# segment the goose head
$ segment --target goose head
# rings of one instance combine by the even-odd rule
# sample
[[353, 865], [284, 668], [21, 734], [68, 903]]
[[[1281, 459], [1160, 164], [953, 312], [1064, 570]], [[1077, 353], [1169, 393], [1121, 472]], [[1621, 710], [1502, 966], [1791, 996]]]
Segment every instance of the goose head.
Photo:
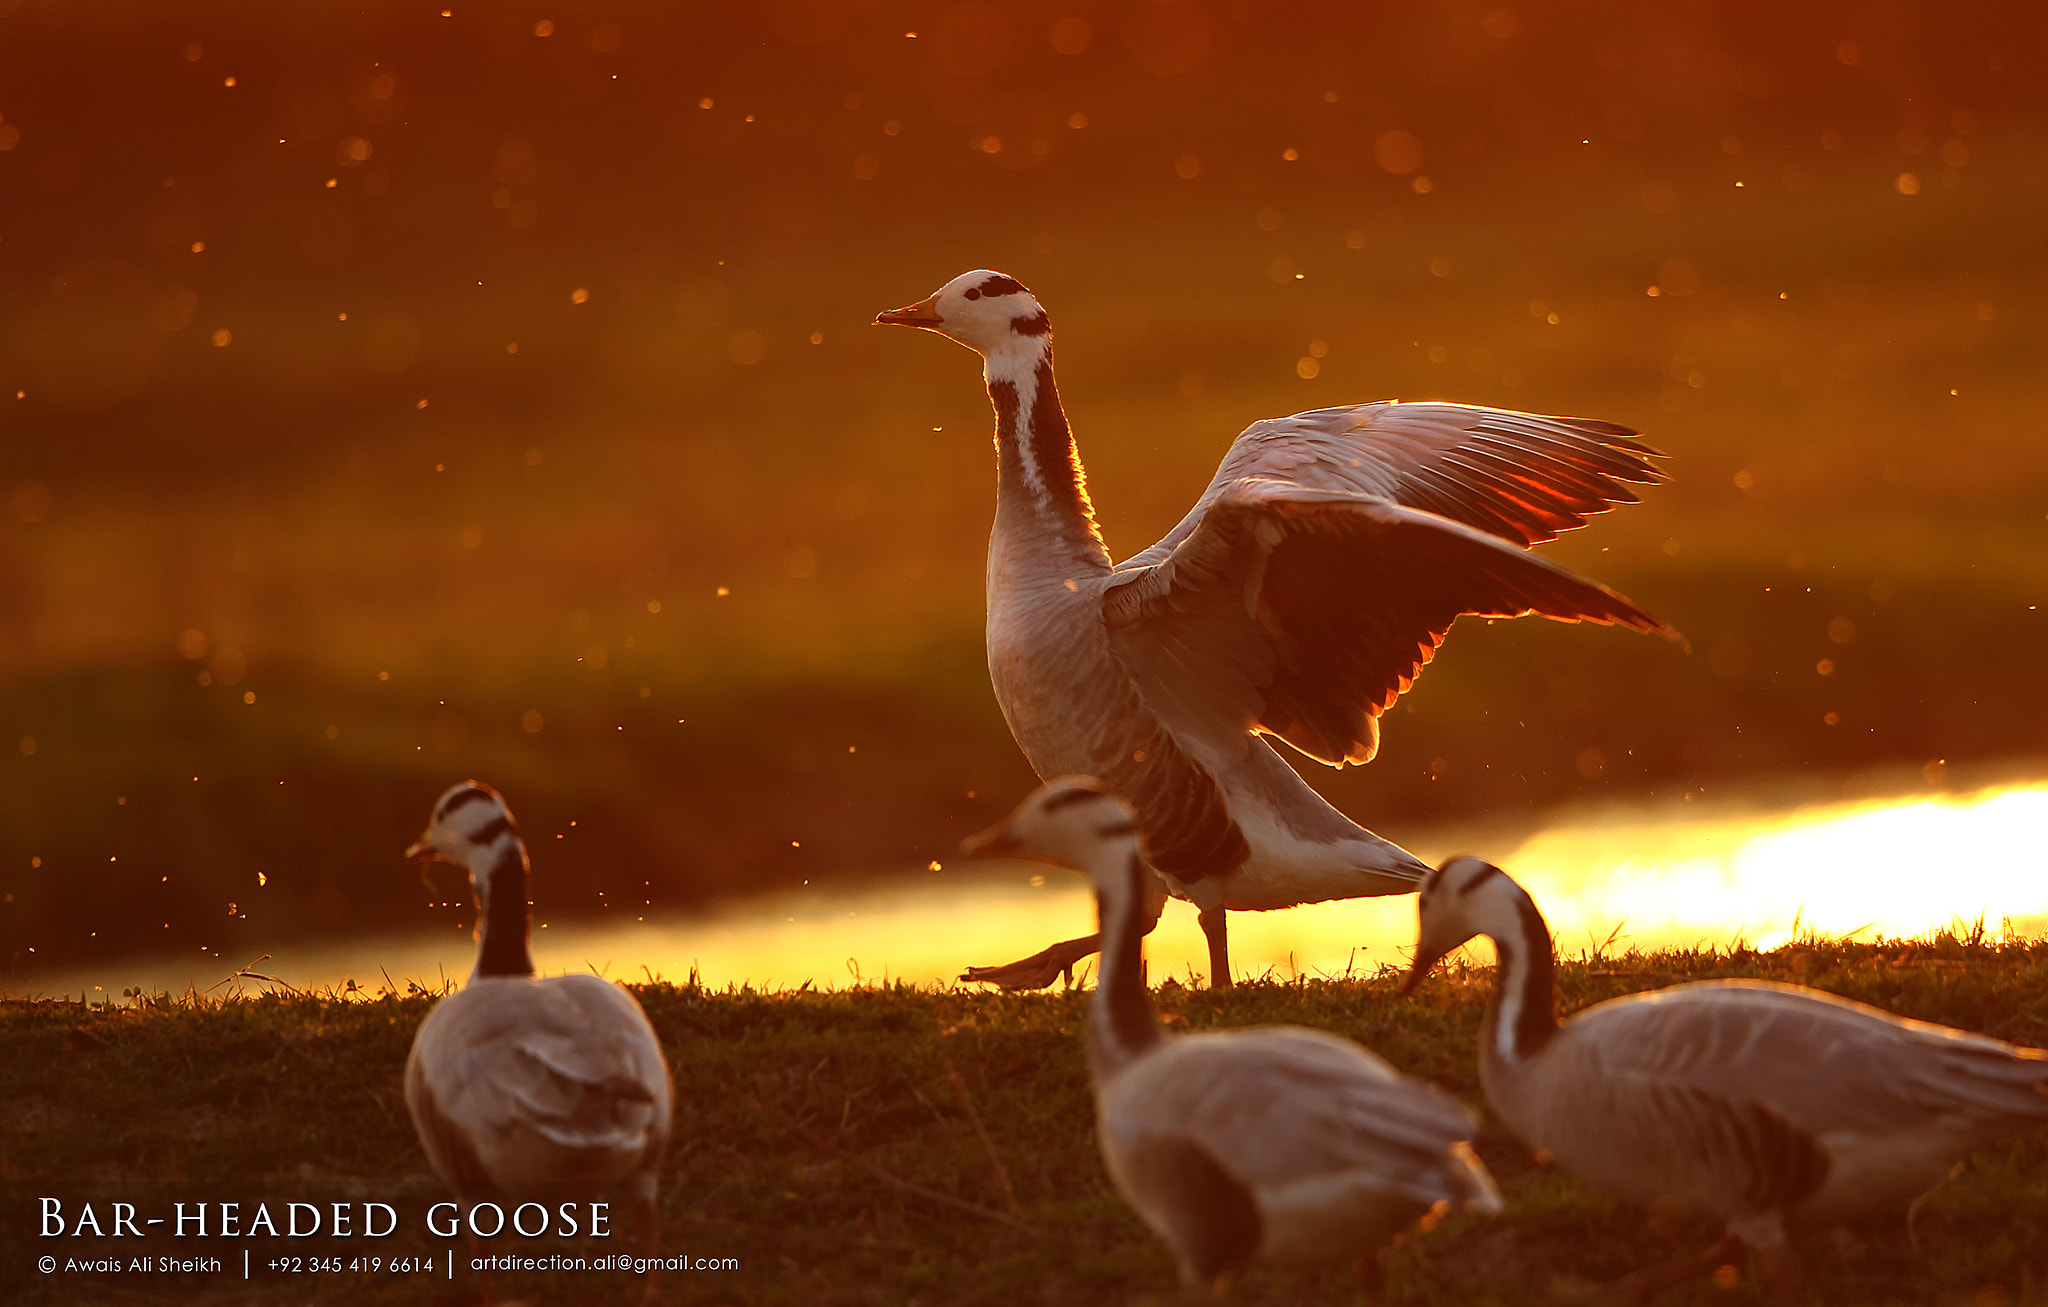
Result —
[[877, 315], [876, 325], [900, 325], [928, 329], [964, 345], [989, 359], [1028, 346], [1034, 353], [1050, 331], [1046, 314], [1032, 293], [1012, 277], [986, 269], [961, 274], [922, 301]]
[[406, 857], [427, 861], [444, 861], [466, 869], [480, 901], [488, 908], [492, 873], [506, 854], [506, 844], [519, 844], [518, 829], [501, 795], [492, 786], [471, 779], [452, 786], [436, 801], [426, 831], [406, 851]]
[[1481, 933], [1498, 939], [1514, 927], [1529, 896], [1503, 870], [1480, 858], [1467, 855], [1450, 858], [1424, 880], [1418, 894], [1419, 937], [1412, 966], [1401, 992], [1411, 993], [1437, 961]]
[[1013, 812], [989, 828], [963, 841], [962, 852], [969, 855], [1021, 857], [1088, 872], [1100, 881], [1105, 875], [1122, 870], [1122, 860], [1104, 858], [1105, 849], [1136, 838], [1134, 809], [1099, 779], [1083, 776], [1069, 776], [1050, 781], [1025, 799]]

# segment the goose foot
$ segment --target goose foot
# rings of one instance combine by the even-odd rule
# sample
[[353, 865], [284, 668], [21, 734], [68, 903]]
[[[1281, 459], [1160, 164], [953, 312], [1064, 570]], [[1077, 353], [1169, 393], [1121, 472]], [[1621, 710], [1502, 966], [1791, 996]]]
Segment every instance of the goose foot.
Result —
[[1057, 943], [1030, 957], [1003, 966], [967, 968], [959, 978], [964, 981], [993, 984], [1011, 991], [1045, 988], [1064, 973], [1071, 982], [1071, 969], [1075, 963], [1099, 951], [1100, 935], [1091, 935]]

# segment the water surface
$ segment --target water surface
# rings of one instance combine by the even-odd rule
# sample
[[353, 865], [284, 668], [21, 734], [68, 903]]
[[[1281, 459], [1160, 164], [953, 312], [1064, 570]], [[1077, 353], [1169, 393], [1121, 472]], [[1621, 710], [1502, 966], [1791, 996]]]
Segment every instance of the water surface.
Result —
[[[1564, 952], [1692, 944], [1774, 946], [1802, 933], [1910, 936], [1982, 920], [1991, 931], [2048, 934], [2048, 784], [2027, 784], [1968, 793], [1761, 811], [1685, 803], [1616, 807], [1579, 814], [1497, 847], [1418, 843], [1416, 853], [1432, 860], [1473, 851], [1498, 862], [1532, 890]], [[911, 873], [857, 887], [813, 888], [730, 902], [693, 916], [619, 925], [550, 922], [537, 910], [533, 955], [546, 972], [589, 968], [621, 980], [699, 978], [710, 986], [835, 987], [887, 979], [928, 983], [952, 979], [965, 965], [1004, 963], [1093, 928], [1093, 903], [1078, 873], [1006, 861]], [[1404, 964], [1416, 930], [1412, 896], [1231, 915], [1232, 966], [1237, 975], [1337, 974]], [[250, 969], [300, 989], [419, 983], [435, 988], [468, 975], [474, 951], [466, 932], [280, 946]], [[112, 963], [12, 982], [13, 993], [106, 998], [136, 985], [148, 992], [217, 988], [242, 960], [209, 956]], [[1175, 902], [1147, 943], [1152, 978], [1204, 976], [1208, 955], [1191, 906]], [[250, 990], [270, 981], [227, 981]]]

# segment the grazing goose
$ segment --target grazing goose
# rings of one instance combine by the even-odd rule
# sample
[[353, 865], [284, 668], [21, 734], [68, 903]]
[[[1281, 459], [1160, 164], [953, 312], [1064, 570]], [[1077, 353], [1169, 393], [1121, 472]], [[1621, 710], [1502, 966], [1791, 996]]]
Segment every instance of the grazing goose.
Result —
[[1314, 1265], [1355, 1261], [1371, 1292], [1375, 1291], [1378, 1247], [1435, 1207], [1498, 1211], [1501, 1203], [1489, 1175], [1468, 1144], [1475, 1123], [1469, 1109], [1395, 1071], [1370, 1051], [1321, 1031], [1280, 1026], [1166, 1037], [1154, 1016], [1142, 976], [1142, 934], [1150, 882], [1132, 808], [1093, 777], [1065, 777], [1046, 784], [997, 825], [965, 842], [965, 852], [1029, 857], [1083, 870], [1094, 879], [1103, 946], [1087, 1040], [1101, 1148], [1113, 1183], [1141, 1216], [1172, 1248], [1190, 1286], [1210, 1286], [1252, 1262]]
[[[1539, 615], [1677, 634], [1618, 594], [1527, 551], [1634, 494], [1621, 483], [1660, 481], [1635, 433], [1615, 424], [1436, 403], [1380, 403], [1319, 410], [1254, 424], [1239, 436], [1195, 508], [1155, 546], [1117, 565], [1104, 548], [1054, 380], [1049, 322], [1039, 302], [1013, 278], [986, 270], [962, 274], [928, 298], [875, 320], [936, 331], [980, 353], [995, 414], [999, 483], [987, 578], [987, 648], [995, 691], [1017, 742], [1041, 778], [1077, 772], [1102, 776], [1135, 805], [1163, 885], [1148, 896], [1146, 918], [1154, 922], [1167, 892], [1197, 905], [1210, 950], [1212, 986], [1229, 984], [1225, 909], [1267, 910], [1332, 899], [1411, 892], [1429, 867], [1335, 811], [1258, 736], [1273, 735], [1324, 764], [1367, 763], [1378, 748], [1378, 717], [1411, 684], [1459, 615]], [[1020, 989], [1043, 986], [1098, 947], [1094, 936], [1062, 942], [1012, 965], [971, 969], [962, 977]]]
[[621, 987], [589, 973], [537, 978], [529, 955], [528, 860], [525, 844], [502, 798], [492, 787], [474, 780], [454, 785], [437, 800], [426, 833], [406, 852], [409, 857], [444, 860], [468, 870], [478, 907], [477, 964], [466, 986], [436, 1003], [419, 1028], [405, 1070], [405, 1099], [419, 1138], [435, 1171], [467, 1199], [498, 1193], [549, 1195], [625, 1182], [635, 1200], [650, 1256], [658, 1239], [657, 1184], [671, 1119], [671, 1076], [654, 1032], [638, 1003]]
[[1670, 1199], [1727, 1224], [1724, 1240], [1699, 1260], [1639, 1272], [1618, 1287], [1640, 1292], [1716, 1265], [1739, 1243], [1755, 1251], [1766, 1279], [1783, 1299], [1793, 1294], [1783, 1223], [1788, 1216], [1833, 1221], [1867, 1208], [1902, 1202], [1938, 1183], [1970, 1151], [2048, 1118], [2048, 1053], [1908, 1018], [1812, 989], [1743, 979], [1689, 983], [1602, 1002], [1560, 1024], [1556, 1016], [1550, 934], [1531, 897], [1503, 871], [1475, 857], [1447, 861], [1420, 889], [1420, 942], [1404, 992], [1413, 989], [1436, 961], [1477, 934], [1492, 938], [1498, 955], [1496, 991], [1483, 1028], [1479, 1066], [1488, 1100], [1507, 1126], [1566, 1169], [1631, 1202]]

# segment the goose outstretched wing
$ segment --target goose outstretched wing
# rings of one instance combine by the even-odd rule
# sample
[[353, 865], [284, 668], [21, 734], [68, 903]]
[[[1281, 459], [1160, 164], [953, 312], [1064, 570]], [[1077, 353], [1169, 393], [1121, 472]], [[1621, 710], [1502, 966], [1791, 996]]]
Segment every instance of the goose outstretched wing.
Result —
[[[1158, 545], [1117, 567], [1104, 593], [1104, 612], [1113, 648], [1144, 684], [1150, 705], [1163, 719], [1213, 738], [1258, 729], [1332, 766], [1369, 761], [1378, 748], [1377, 717], [1407, 689], [1459, 615], [1510, 617], [1526, 615], [1621, 625], [1678, 639], [1677, 632], [1618, 593], [1529, 552], [1527, 547], [1630, 495], [1615, 479], [1655, 480], [1642, 448], [1617, 431], [1571, 438], [1567, 420], [1442, 405], [1385, 405], [1314, 413], [1255, 426], [1240, 437], [1201, 504]], [[1522, 450], [1523, 482], [1509, 477], [1512, 449]], [[1519, 432], [1519, 446], [1496, 431]]]
[[1437, 514], [1527, 547], [1586, 524], [1586, 517], [1639, 499], [1629, 484], [1654, 484], [1666, 479], [1649, 460], [1662, 455], [1631, 428], [1594, 419], [1530, 414], [1444, 402], [1384, 402], [1316, 410], [1254, 423], [1236, 438], [1207, 490], [1187, 516], [1157, 544], [1123, 564], [1130, 568], [1160, 561], [1192, 533], [1208, 509], [1230, 485], [1250, 476], [1312, 488], [1352, 492]]

